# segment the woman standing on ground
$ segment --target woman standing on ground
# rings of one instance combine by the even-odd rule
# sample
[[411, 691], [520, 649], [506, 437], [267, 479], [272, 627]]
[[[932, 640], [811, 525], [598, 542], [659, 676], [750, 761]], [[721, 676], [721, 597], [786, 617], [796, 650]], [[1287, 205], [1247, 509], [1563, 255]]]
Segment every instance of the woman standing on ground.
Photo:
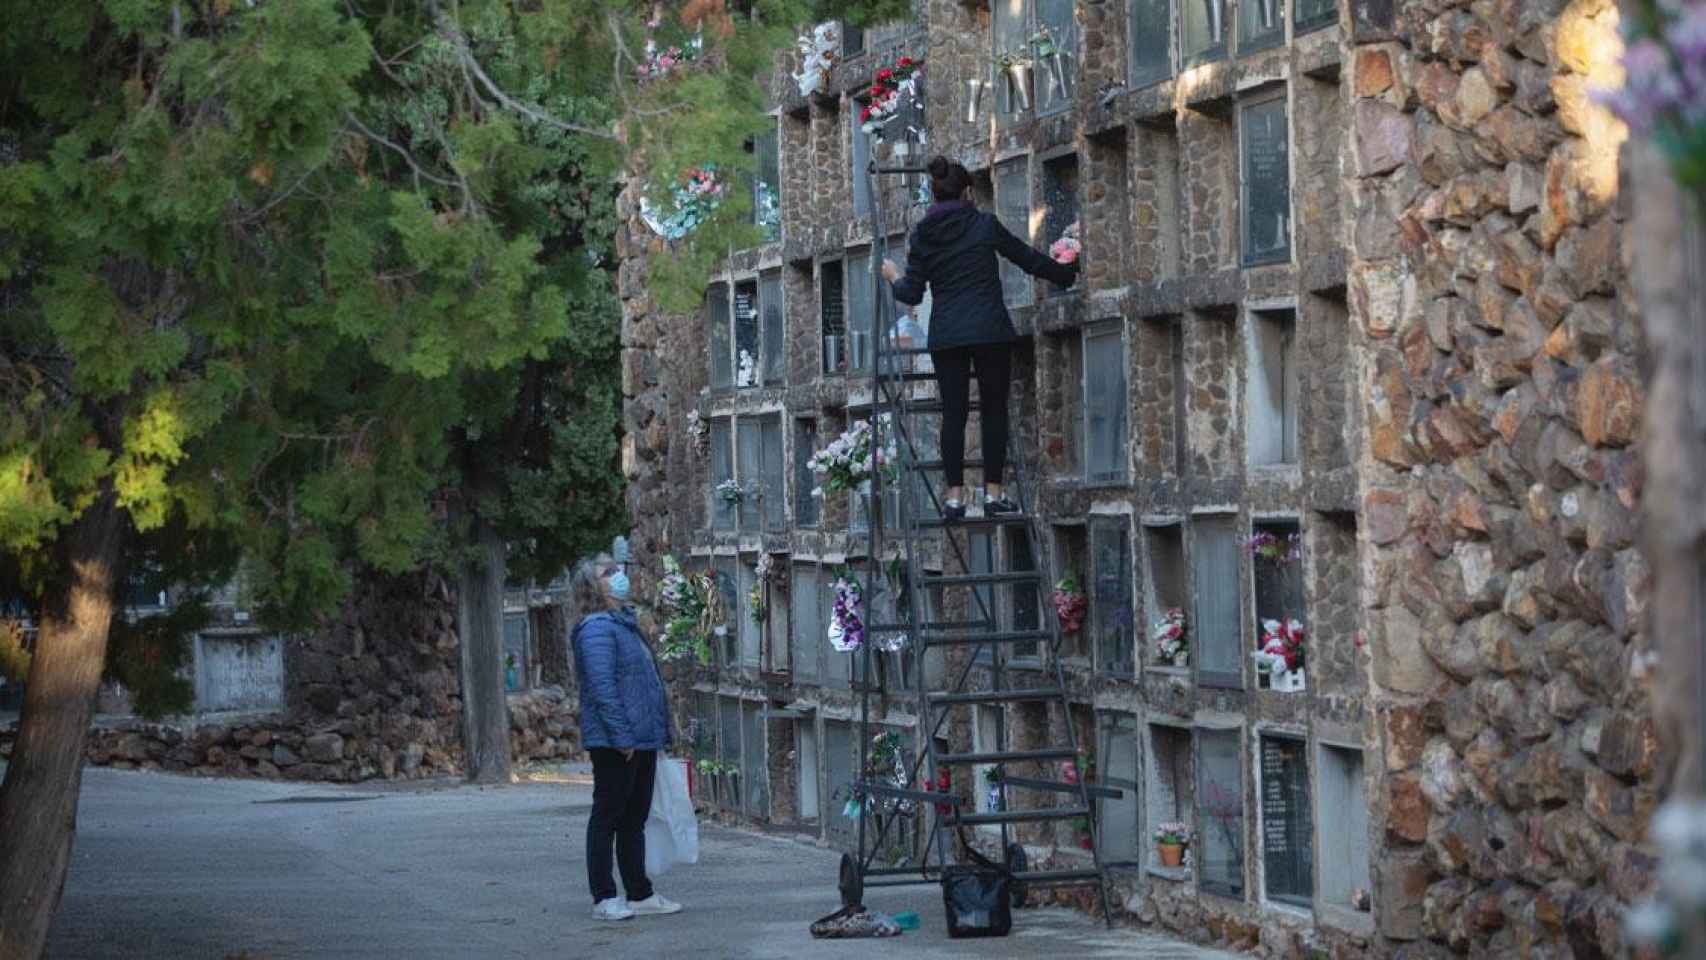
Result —
[[964, 449], [971, 376], [978, 381], [987, 516], [1015, 512], [1018, 508], [1003, 492], [1009, 428], [1008, 398], [1012, 345], [1018, 339], [1005, 304], [996, 255], [1002, 255], [1028, 273], [1067, 287], [1076, 279], [1077, 267], [1059, 264], [1011, 234], [992, 214], [979, 211], [973, 203], [973, 178], [963, 165], [937, 155], [928, 166], [934, 203], [912, 233], [904, 276], [893, 262], [885, 259], [881, 269], [901, 304], [918, 305], [928, 286], [933, 302], [928, 341], [943, 406], [941, 444], [947, 490], [943, 513], [950, 520], [965, 517], [963, 486]]
[[[570, 639], [579, 681], [582, 742], [591, 756], [594, 774], [593, 804], [586, 833], [586, 864], [596, 920], [626, 920], [638, 915], [674, 914], [681, 906], [655, 893], [645, 870], [645, 824], [649, 815], [659, 754], [670, 742], [669, 716], [663, 685], [651, 649], [642, 636], [633, 610], [627, 604], [629, 588], [627, 574], [609, 558], [582, 562], [573, 575], [571, 588], [579, 617]], [[626, 896], [619, 896], [612, 872], [613, 845]]]

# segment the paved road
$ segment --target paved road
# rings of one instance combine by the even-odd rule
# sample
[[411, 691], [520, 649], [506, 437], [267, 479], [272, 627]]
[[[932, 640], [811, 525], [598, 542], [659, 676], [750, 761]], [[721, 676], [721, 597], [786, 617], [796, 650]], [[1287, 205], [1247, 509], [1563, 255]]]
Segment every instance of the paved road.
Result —
[[343, 787], [189, 778], [90, 768], [86, 773], [72, 870], [47, 955], [54, 960], [362, 958], [666, 958], [671, 957], [809, 960], [816, 958], [1150, 958], [1154, 960], [1207, 960], [1227, 956], [1126, 931], [1108, 931], [1067, 910], [1020, 911], [1012, 937], [996, 941], [947, 941], [937, 887], [873, 891], [869, 903], [879, 911], [920, 910], [923, 926], [892, 941], [812, 941], [806, 926], [837, 906], [835, 853], [795, 840], [707, 826], [701, 830], [701, 863], [672, 871], [658, 889], [688, 906], [682, 915], [609, 924], [590, 920], [581, 846], [591, 787], [578, 783], [534, 783], [509, 786]]

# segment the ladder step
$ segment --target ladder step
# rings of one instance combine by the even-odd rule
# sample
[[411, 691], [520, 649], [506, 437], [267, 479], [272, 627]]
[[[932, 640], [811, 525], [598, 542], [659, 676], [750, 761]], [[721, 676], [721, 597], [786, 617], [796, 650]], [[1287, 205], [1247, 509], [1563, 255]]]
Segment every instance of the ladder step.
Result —
[[[945, 462], [940, 459], [916, 461], [908, 465], [913, 469], [919, 471], [939, 471], [945, 469]], [[983, 462], [981, 458], [966, 458], [962, 465], [967, 469], [983, 467]]]
[[1064, 692], [1058, 688], [1034, 688], [1026, 689], [995, 690], [960, 693], [930, 693], [926, 695], [930, 703], [944, 705], [1012, 702], [1054, 699], [1064, 697]]
[[1069, 759], [1077, 756], [1073, 750], [1062, 748], [1048, 748], [1050, 749], [1007, 751], [977, 752], [958, 754], [940, 754], [935, 757], [936, 763], [955, 765], [1037, 761]]
[[1089, 816], [1089, 808], [1076, 806], [1072, 807], [1005, 811], [993, 813], [963, 814], [946, 818], [949, 825], [976, 825], [1063, 820]]
[[1038, 642], [1052, 639], [1052, 634], [1044, 630], [968, 633], [954, 633], [949, 635], [933, 636], [926, 633], [924, 640], [925, 646], [950, 646], [1005, 642]]
[[926, 575], [920, 579], [925, 586], [941, 586], [984, 585], [1004, 583], [1019, 583], [1041, 581], [1041, 574], [1034, 571], [1025, 571], [952, 575]]
[[1010, 525], [1030, 523], [1031, 518], [1028, 514], [1016, 512], [994, 516], [968, 516], [958, 520], [948, 520], [944, 518], [919, 518], [916, 522], [916, 526], [922, 528], [936, 528], [954, 526]]
[[1080, 785], [1057, 781], [1036, 779], [1004, 775], [1001, 782], [1010, 788], [1017, 789], [1077, 794], [1084, 790], [1092, 796], [1110, 799], [1120, 799], [1124, 795], [1122, 789], [1091, 784]]
[[[918, 625], [922, 633], [986, 629], [991, 625], [987, 620], [966, 620], [964, 621], [927, 621]], [[909, 631], [913, 629], [913, 625], [908, 623], [879, 623], [866, 625], [867, 631], [884, 632]]]
[[1100, 871], [1094, 870], [1072, 870], [1068, 871], [1051, 871], [1017, 872], [1012, 875], [1016, 882], [1028, 885], [1072, 884], [1091, 882], [1100, 882], [1102, 878]]
[[[915, 414], [938, 414], [944, 412], [943, 402], [938, 399], [922, 399], [911, 402], [908, 407], [908, 412]], [[967, 411], [975, 411], [980, 409], [980, 403], [977, 399], [968, 400]]]

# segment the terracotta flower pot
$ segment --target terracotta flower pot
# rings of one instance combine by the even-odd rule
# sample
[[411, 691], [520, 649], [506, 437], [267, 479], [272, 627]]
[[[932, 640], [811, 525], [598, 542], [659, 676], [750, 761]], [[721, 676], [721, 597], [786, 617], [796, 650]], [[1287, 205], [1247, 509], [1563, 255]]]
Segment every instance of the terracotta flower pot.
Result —
[[1159, 843], [1158, 848], [1162, 865], [1166, 867], [1179, 867], [1182, 863], [1184, 846], [1180, 844], [1173, 844]]

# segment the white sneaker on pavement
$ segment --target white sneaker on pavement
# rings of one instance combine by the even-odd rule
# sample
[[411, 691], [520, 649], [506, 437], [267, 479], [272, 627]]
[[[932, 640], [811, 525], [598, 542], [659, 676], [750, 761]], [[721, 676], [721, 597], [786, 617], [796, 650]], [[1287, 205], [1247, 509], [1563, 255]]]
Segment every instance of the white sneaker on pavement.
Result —
[[655, 893], [650, 897], [641, 901], [627, 903], [630, 915], [664, 915], [678, 913], [683, 909], [681, 904], [674, 902]]
[[631, 919], [637, 914], [622, 897], [618, 896], [599, 901], [593, 908], [592, 915], [595, 920], [612, 921], [618, 921]]

